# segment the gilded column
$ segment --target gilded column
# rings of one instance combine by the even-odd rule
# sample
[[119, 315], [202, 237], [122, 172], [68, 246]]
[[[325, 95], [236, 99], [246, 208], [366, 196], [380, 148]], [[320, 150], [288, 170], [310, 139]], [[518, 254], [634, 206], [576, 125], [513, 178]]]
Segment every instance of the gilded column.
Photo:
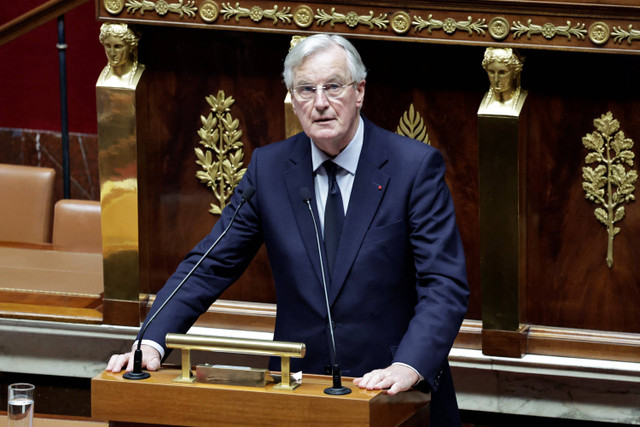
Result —
[[[284, 102], [285, 124], [285, 137], [288, 138], [294, 135], [303, 131], [302, 127], [295, 113], [291, 100], [291, 93], [287, 92]], [[293, 36], [290, 42], [290, 50], [300, 41], [306, 37], [302, 36]]]
[[145, 67], [137, 61], [137, 46], [139, 38], [126, 24], [102, 24], [100, 32], [100, 41], [104, 47], [108, 63], [101, 73], [96, 85], [97, 103], [99, 156], [101, 198], [104, 277], [104, 323], [138, 326], [140, 317], [139, 308], [140, 293], [139, 276], [138, 177], [136, 109], [136, 90]]
[[488, 75], [491, 85], [478, 111], [480, 219], [480, 231], [482, 310], [483, 331], [482, 336], [483, 353], [496, 356], [521, 357], [525, 352], [527, 328], [524, 317], [524, 297], [523, 290], [526, 263], [525, 202], [525, 172], [524, 145], [519, 130], [522, 110], [527, 93], [520, 88], [520, 75], [524, 59], [511, 49], [497, 48], [487, 48], [482, 65]]

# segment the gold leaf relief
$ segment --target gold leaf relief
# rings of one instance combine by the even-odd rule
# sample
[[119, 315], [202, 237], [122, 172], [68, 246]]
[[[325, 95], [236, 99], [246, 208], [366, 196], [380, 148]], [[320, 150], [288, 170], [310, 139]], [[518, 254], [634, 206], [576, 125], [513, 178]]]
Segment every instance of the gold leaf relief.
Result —
[[415, 111], [413, 104], [411, 104], [408, 111], [405, 111], [398, 125], [396, 133], [405, 136], [415, 139], [430, 145], [429, 137], [423, 120], [419, 113]]
[[596, 131], [582, 138], [583, 145], [590, 151], [585, 158], [585, 164], [598, 164], [595, 168], [588, 166], [583, 167], [583, 181], [582, 186], [586, 194], [587, 199], [599, 205], [594, 211], [595, 218], [606, 227], [608, 236], [608, 244], [606, 262], [609, 268], [613, 268], [613, 238], [620, 232], [620, 228], [614, 225], [625, 217], [625, 210], [622, 204], [635, 200], [634, 193], [638, 174], [636, 170], [626, 168], [625, 165], [631, 168], [633, 164], [634, 154], [631, 150], [634, 141], [625, 137], [618, 120], [614, 119], [610, 111], [593, 121]]
[[261, 21], [265, 18], [272, 20], [274, 26], [279, 22], [288, 24], [291, 23], [293, 16], [290, 12], [290, 7], [285, 7], [280, 11], [276, 4], [273, 9], [263, 9], [258, 6], [252, 6], [251, 9], [241, 7], [239, 2], [235, 2], [235, 7], [230, 4], [232, 3], [222, 3], [222, 12], [224, 20], [229, 20], [234, 17], [236, 22], [240, 22], [240, 18], [248, 18], [257, 23]]
[[239, 120], [233, 118], [230, 112], [230, 108], [235, 101], [232, 97], [226, 97], [224, 91], [220, 90], [216, 96], [211, 95], [204, 98], [210, 107], [211, 111], [207, 117], [201, 116], [202, 127], [196, 132], [200, 138], [199, 144], [205, 147], [204, 151], [200, 148], [194, 148], [197, 159], [196, 163], [203, 169], [196, 173], [196, 178], [212, 190], [218, 203], [212, 203], [210, 213], [219, 215], [228, 202], [235, 188], [243, 176], [246, 169], [243, 162], [244, 154], [242, 150], [243, 144], [241, 140], [242, 132], [239, 128], [240, 124]]
[[124, 4], [127, 8], [127, 13], [134, 14], [139, 11], [142, 17], [146, 11], [155, 11], [158, 15], [163, 16], [167, 15], [169, 13], [177, 13], [181, 18], [185, 15], [190, 18], [194, 18], [198, 9], [195, 5], [195, 1], [190, 0], [185, 2], [180, 0], [176, 3], [168, 3], [164, 0], [159, 0], [155, 2], [148, 0], [129, 0]]

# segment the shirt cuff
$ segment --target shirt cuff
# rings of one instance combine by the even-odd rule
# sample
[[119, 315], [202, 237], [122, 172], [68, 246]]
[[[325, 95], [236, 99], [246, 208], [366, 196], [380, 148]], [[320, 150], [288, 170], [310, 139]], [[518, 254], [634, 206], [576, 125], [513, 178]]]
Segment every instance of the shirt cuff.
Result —
[[424, 378], [414, 367], [405, 363], [399, 362], [393, 362], [392, 365], [397, 365], [406, 367], [410, 369], [415, 372], [418, 376], [419, 378], [417, 382], [412, 385], [414, 386], [416, 385], [425, 379]]
[[[157, 350], [160, 355], [160, 359], [161, 361], [164, 357], [165, 351], [163, 347], [154, 341], [145, 339], [142, 339], [142, 344], [150, 346], [156, 350]], [[138, 341], [136, 340], [133, 344], [132, 346], [132, 350], [136, 350]]]

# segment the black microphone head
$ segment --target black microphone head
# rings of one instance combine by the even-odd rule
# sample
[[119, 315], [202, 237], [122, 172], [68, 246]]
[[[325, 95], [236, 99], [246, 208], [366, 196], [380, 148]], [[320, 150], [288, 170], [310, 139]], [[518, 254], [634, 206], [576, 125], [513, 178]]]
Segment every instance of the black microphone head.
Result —
[[302, 199], [305, 203], [311, 200], [311, 194], [310, 190], [306, 187], [302, 187], [301, 189], [300, 187], [300, 195]]
[[256, 190], [255, 189], [255, 188], [251, 186], [247, 186], [247, 187], [242, 194], [242, 199], [246, 200], [244, 201], [249, 201], [254, 195]]

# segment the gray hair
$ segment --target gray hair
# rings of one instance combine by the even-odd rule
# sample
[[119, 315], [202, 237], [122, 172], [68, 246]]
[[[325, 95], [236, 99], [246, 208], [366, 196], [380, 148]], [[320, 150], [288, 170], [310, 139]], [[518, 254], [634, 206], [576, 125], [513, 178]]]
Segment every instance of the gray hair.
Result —
[[359, 53], [351, 43], [345, 38], [339, 35], [315, 34], [300, 41], [291, 49], [284, 62], [284, 67], [283, 76], [286, 87], [290, 90], [293, 84], [293, 78], [294, 70], [301, 65], [306, 58], [316, 53], [338, 46], [345, 50], [347, 57], [347, 68], [353, 81], [360, 82], [366, 78], [367, 72]]

